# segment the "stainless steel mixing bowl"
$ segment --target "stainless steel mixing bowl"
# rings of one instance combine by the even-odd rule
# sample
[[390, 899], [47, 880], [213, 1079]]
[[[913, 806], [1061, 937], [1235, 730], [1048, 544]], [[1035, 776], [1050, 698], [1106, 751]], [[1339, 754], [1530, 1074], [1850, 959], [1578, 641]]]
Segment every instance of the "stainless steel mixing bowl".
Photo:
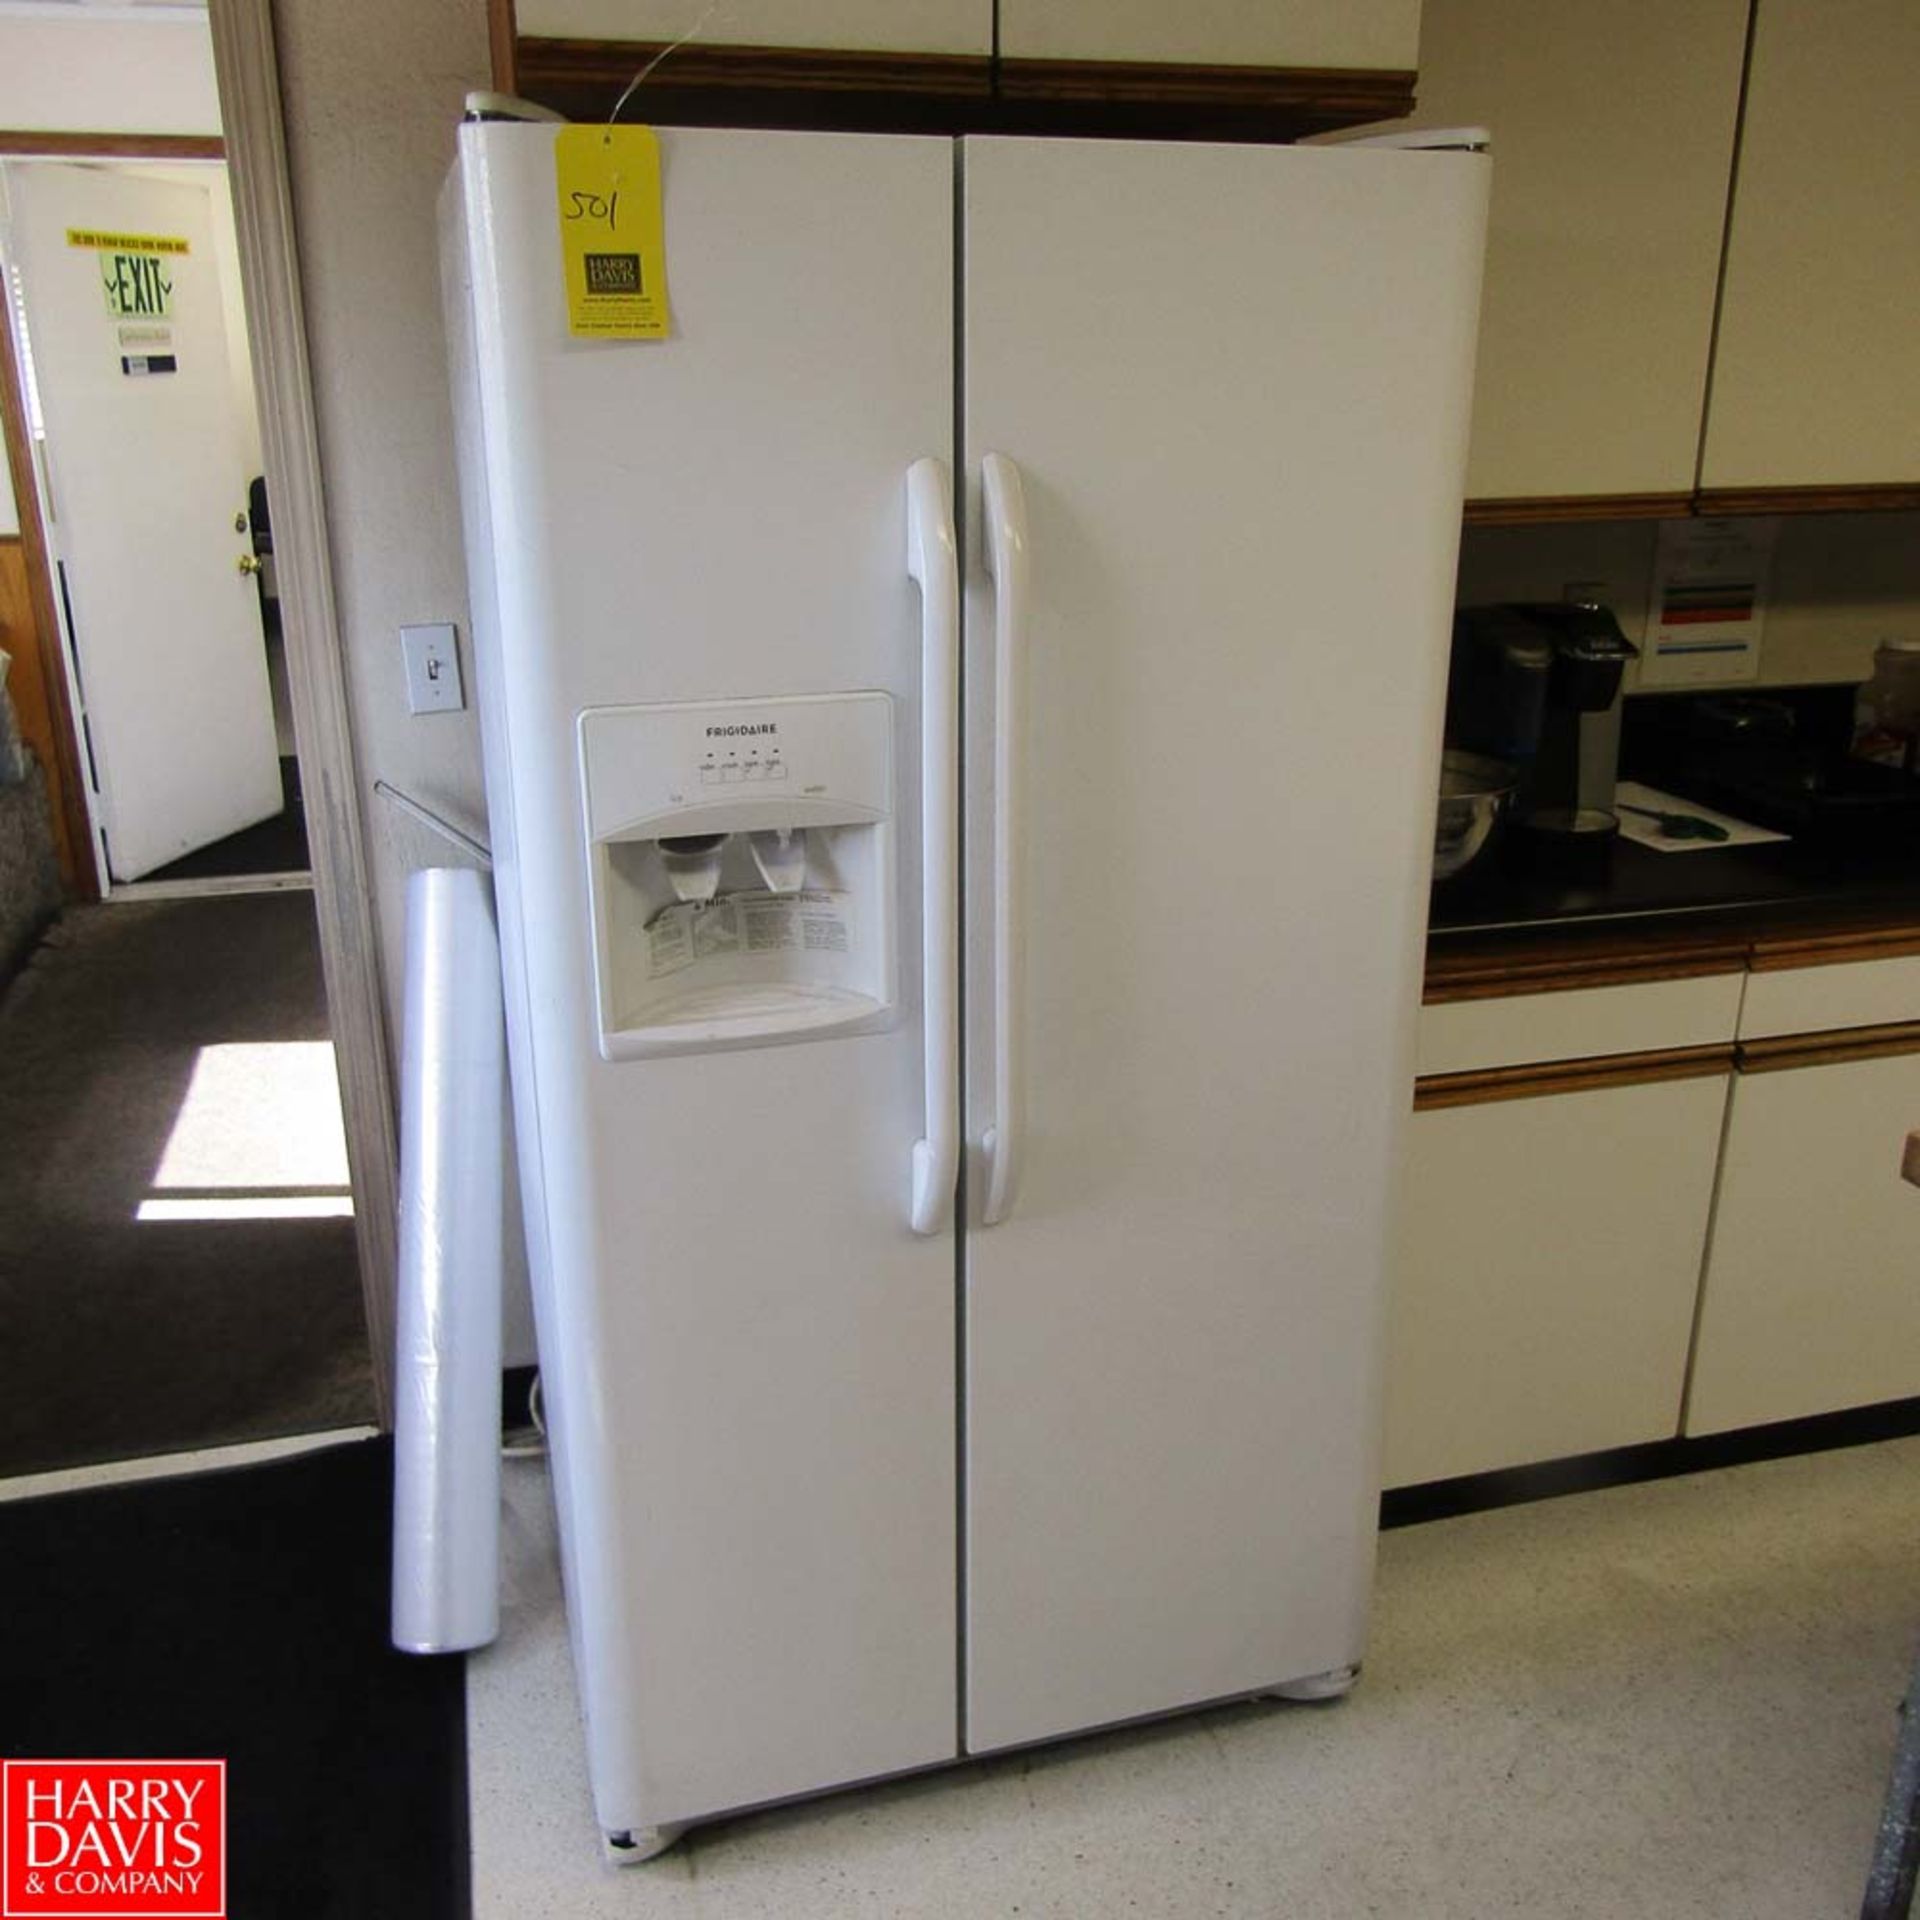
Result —
[[1511, 763], [1451, 748], [1444, 752], [1436, 823], [1433, 877], [1436, 882], [1458, 873], [1480, 854], [1514, 791], [1519, 771]]

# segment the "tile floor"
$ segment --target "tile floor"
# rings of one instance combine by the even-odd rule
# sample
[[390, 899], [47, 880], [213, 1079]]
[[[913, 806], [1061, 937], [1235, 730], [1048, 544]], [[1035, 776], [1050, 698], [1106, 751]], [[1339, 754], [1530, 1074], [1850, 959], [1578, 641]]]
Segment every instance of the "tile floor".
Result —
[[587, 1795], [543, 1467], [510, 1461], [502, 1640], [469, 1666], [469, 1718], [476, 1916], [699, 1916], [699, 1920], [868, 1916], [1366, 1916], [1797, 1920], [1856, 1913], [1908, 1667], [1920, 1636], [1920, 1439], [1907, 1439], [1436, 1522], [1384, 1535], [1369, 1671], [1348, 1701], [1325, 1707], [1250, 1704], [716, 1823], [652, 1864], [621, 1870], [602, 1865]]

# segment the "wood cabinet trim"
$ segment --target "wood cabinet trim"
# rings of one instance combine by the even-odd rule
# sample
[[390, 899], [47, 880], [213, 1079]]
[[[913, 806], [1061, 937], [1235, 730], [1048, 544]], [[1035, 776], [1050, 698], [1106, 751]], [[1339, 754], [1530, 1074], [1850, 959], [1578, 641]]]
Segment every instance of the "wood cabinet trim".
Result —
[[1837, 964], [1867, 962], [1920, 955], [1920, 927], [1909, 925], [1891, 927], [1838, 929], [1821, 935], [1764, 937], [1755, 940], [1748, 967], [1755, 972], [1774, 972]]
[[1707, 518], [1752, 515], [1909, 511], [1920, 509], [1920, 482], [1839, 486], [1790, 486], [1702, 489], [1695, 497], [1694, 511]]
[[1271, 67], [1181, 62], [1014, 58], [998, 62], [998, 89], [1008, 99], [1085, 102], [1176, 103], [1243, 109], [1288, 110], [1320, 119], [1337, 115], [1337, 124], [1362, 124], [1375, 119], [1403, 117], [1413, 110], [1416, 75], [1408, 70]]
[[962, 106], [991, 99], [992, 62], [983, 56], [689, 43], [666, 52], [666, 43], [521, 36], [515, 46], [516, 83], [522, 96], [581, 121], [607, 118], [638, 71], [664, 52], [665, 56], [630, 103], [632, 117], [659, 124], [774, 125], [924, 131], [957, 128]]
[[514, 0], [487, 0], [487, 11], [490, 65], [493, 89], [513, 95], [518, 92], [517, 49], [518, 36]]
[[[1251, 67], [1162, 62], [994, 59], [974, 55], [691, 43], [673, 48], [638, 96], [645, 119], [658, 124], [762, 125], [908, 131], [1004, 131], [1214, 137], [1281, 143], [1309, 133], [1403, 117], [1413, 109], [1415, 76], [1411, 71]], [[524, 36], [513, 43], [517, 90], [525, 97], [577, 119], [604, 118], [640, 68], [663, 51], [663, 43]]]
[[1794, 486], [1704, 489], [1694, 492], [1469, 498], [1462, 510], [1466, 526], [1513, 526], [1585, 521], [1904, 511], [1920, 510], [1920, 482], [1843, 486]]
[[220, 135], [148, 134], [117, 132], [59, 132], [24, 130], [0, 130], [0, 156], [56, 158], [62, 157], [147, 159], [167, 161], [223, 160], [225, 156], [225, 141]]
[[1509, 1100], [1542, 1097], [1616, 1087], [1713, 1076], [1730, 1071], [1735, 1063], [1735, 1047], [1731, 1042], [1427, 1076], [1416, 1081], [1414, 1103], [1415, 1112]]
[[1508, 957], [1493, 955], [1429, 960], [1422, 1004], [1439, 1005], [1592, 988], [1643, 984], [1745, 972], [1747, 964], [1747, 943], [1743, 940], [1709, 945], [1678, 941], [1668, 945], [1651, 945], [1641, 951], [1604, 951], [1588, 955], [1560, 952]]
[[1751, 1039], [1737, 1043], [1737, 1064], [1744, 1074], [1870, 1060], [1920, 1052], [1920, 1021]]
[[1855, 907], [1843, 917], [1828, 916], [1768, 931], [1749, 918], [1740, 926], [1721, 929], [1553, 931], [1548, 924], [1530, 935], [1438, 935], [1429, 945], [1422, 1002], [1432, 1005], [1748, 971], [1762, 973], [1920, 956], [1920, 913], [1908, 904], [1883, 915]]
[[1686, 518], [1692, 510], [1694, 497], [1689, 491], [1558, 496], [1530, 496], [1469, 499], [1464, 505], [1463, 520], [1467, 526], [1520, 525], [1602, 520]]

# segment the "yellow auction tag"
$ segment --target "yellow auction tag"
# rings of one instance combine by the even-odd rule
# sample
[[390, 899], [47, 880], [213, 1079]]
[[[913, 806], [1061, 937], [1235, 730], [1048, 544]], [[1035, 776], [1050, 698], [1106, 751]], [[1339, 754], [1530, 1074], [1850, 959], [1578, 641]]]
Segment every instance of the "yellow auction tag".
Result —
[[600, 339], [662, 339], [670, 332], [658, 142], [647, 126], [567, 125], [559, 130], [555, 149], [559, 223], [571, 334]]

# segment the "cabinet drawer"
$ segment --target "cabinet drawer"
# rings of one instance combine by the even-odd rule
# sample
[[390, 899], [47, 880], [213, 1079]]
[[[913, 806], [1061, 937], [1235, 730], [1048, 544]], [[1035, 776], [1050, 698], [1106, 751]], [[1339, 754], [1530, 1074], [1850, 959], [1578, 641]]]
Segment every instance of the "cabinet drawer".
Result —
[[1749, 978], [1740, 1017], [1739, 1038], [1746, 1039], [1856, 1027], [1893, 1025], [1920, 1019], [1920, 954], [1757, 972]]
[[1796, 1418], [1920, 1394], [1920, 1288], [1914, 1281], [1916, 1247], [1920, 1249], [1920, 1194], [1901, 1179], [1902, 1146], [1909, 1130], [1920, 1125], [1920, 1053], [1737, 1076], [1727, 1129], [1710, 1259], [1704, 1280], [1686, 1428], [1690, 1436]]
[[1424, 1076], [1566, 1060], [1730, 1043], [1736, 1035], [1744, 976], [1737, 971], [1681, 979], [1450, 1002], [1422, 1007], [1418, 1034], [1417, 1071]]
[[1677, 1425], [1728, 1075], [1681, 1082], [1612, 1088], [1416, 1114], [1412, 1124], [1396, 1245], [1387, 1373], [1385, 1485], [1407, 1485], [1673, 1436]]

